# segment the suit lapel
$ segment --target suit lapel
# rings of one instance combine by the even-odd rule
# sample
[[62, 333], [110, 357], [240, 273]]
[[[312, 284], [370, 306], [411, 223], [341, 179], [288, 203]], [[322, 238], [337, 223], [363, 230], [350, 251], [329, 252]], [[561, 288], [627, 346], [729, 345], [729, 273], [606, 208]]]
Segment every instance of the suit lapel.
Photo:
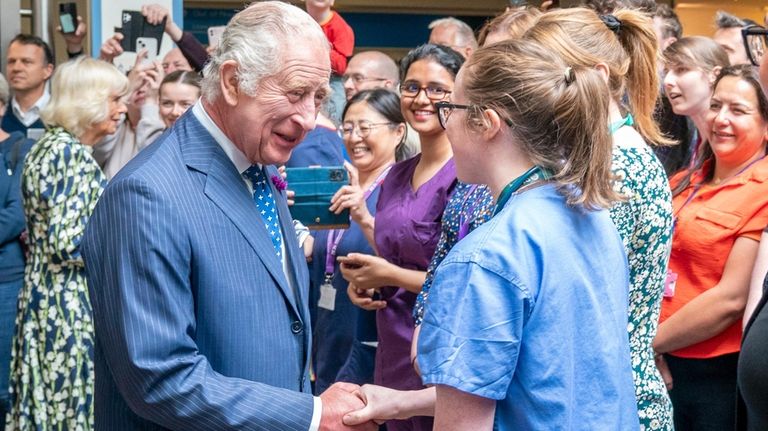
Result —
[[[180, 128], [178, 133], [184, 159], [188, 167], [206, 174], [204, 193], [229, 219], [245, 238], [274, 280], [297, 316], [302, 315], [297, 304], [297, 299], [289, 285], [280, 261], [275, 253], [273, 245], [246, 185], [235, 167], [215, 140], [190, 112], [178, 121]], [[283, 235], [293, 234], [292, 228]], [[280, 220], [285, 230], [284, 220]]]

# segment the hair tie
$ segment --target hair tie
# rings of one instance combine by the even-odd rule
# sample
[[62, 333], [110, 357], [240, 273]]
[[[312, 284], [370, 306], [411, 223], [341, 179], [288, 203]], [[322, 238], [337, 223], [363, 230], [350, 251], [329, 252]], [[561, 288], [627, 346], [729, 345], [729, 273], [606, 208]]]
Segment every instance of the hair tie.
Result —
[[568, 85], [572, 83], [575, 79], [575, 74], [574, 76], [573, 68], [569, 66], [565, 68], [564, 72], [564, 76], [565, 84]]
[[600, 18], [607, 27], [618, 36], [621, 30], [621, 22], [618, 18], [613, 15], [600, 15]]

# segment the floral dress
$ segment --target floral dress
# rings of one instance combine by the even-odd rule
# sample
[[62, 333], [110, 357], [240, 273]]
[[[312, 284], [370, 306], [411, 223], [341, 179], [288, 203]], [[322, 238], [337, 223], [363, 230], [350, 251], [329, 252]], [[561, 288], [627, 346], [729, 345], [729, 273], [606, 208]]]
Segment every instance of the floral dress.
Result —
[[6, 429], [39, 430], [88, 430], [93, 426], [93, 392], [94, 376], [93, 361], [94, 329], [84, 267], [79, 248], [86, 225], [106, 184], [104, 175], [86, 147], [63, 128], [52, 128], [33, 147], [27, 156], [22, 177], [22, 198], [29, 234], [30, 257], [25, 271], [24, 284], [18, 300], [15, 337], [13, 342], [10, 384], [11, 409], [6, 419]]
[[493, 198], [488, 188], [484, 185], [473, 185], [459, 182], [444, 211], [442, 219], [441, 234], [436, 250], [428, 267], [425, 281], [417, 298], [413, 313], [416, 326], [420, 325], [424, 315], [425, 306], [434, 277], [435, 270], [458, 241], [491, 218], [494, 208]]
[[617, 177], [614, 189], [627, 199], [616, 204], [610, 210], [611, 218], [617, 227], [627, 253], [630, 272], [628, 329], [630, 340], [631, 359], [641, 430], [673, 430], [672, 407], [666, 388], [655, 364], [652, 344], [657, 331], [667, 266], [671, 247], [672, 225], [672, 209], [670, 188], [664, 169], [649, 146], [626, 146], [619, 143], [613, 147], [612, 171]]

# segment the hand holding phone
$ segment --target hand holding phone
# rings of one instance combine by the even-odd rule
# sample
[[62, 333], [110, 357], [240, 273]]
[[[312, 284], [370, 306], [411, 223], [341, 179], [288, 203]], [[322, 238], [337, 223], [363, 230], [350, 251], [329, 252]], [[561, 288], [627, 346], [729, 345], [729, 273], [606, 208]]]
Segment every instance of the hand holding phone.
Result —
[[63, 34], [74, 34], [77, 29], [77, 25], [78, 23], [77, 19], [78, 15], [77, 14], [76, 3], [72, 2], [67, 3], [63, 3], [59, 4], [59, 19], [61, 30]]

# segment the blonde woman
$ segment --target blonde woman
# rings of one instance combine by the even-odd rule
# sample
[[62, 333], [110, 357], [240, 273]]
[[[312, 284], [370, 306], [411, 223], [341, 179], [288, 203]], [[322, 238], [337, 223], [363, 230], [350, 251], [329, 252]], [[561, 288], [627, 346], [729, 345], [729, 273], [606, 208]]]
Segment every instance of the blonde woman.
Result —
[[40, 115], [49, 128], [45, 134], [32, 148], [27, 156], [22, 176], [22, 198], [29, 238], [30, 255], [25, 272], [24, 285], [19, 296], [10, 380], [11, 410], [6, 419], [7, 429], [64, 430], [87, 430], [93, 427], [93, 347], [94, 335], [83, 261], [80, 254], [80, 243], [85, 227], [106, 183], [105, 176], [91, 155], [89, 147], [117, 129], [127, 108], [122, 100], [128, 94], [128, 80], [112, 65], [95, 59], [81, 57], [59, 66], [52, 80], [52, 98]]
[[672, 405], [663, 381], [655, 363], [652, 343], [657, 330], [672, 236], [672, 197], [665, 171], [650, 146], [656, 144], [668, 144], [652, 117], [658, 96], [657, 41], [650, 18], [641, 12], [630, 10], [618, 10], [612, 15], [598, 16], [592, 9], [572, 8], [547, 12], [524, 36], [540, 43], [570, 64], [594, 68], [601, 71], [610, 88], [609, 108], [610, 116], [604, 127], [610, 131], [613, 142], [612, 167], [616, 191], [623, 197], [610, 208], [611, 217], [622, 238], [630, 268], [628, 333], [630, 338], [631, 358], [640, 423], [647, 430], [669, 430], [673, 428]]

